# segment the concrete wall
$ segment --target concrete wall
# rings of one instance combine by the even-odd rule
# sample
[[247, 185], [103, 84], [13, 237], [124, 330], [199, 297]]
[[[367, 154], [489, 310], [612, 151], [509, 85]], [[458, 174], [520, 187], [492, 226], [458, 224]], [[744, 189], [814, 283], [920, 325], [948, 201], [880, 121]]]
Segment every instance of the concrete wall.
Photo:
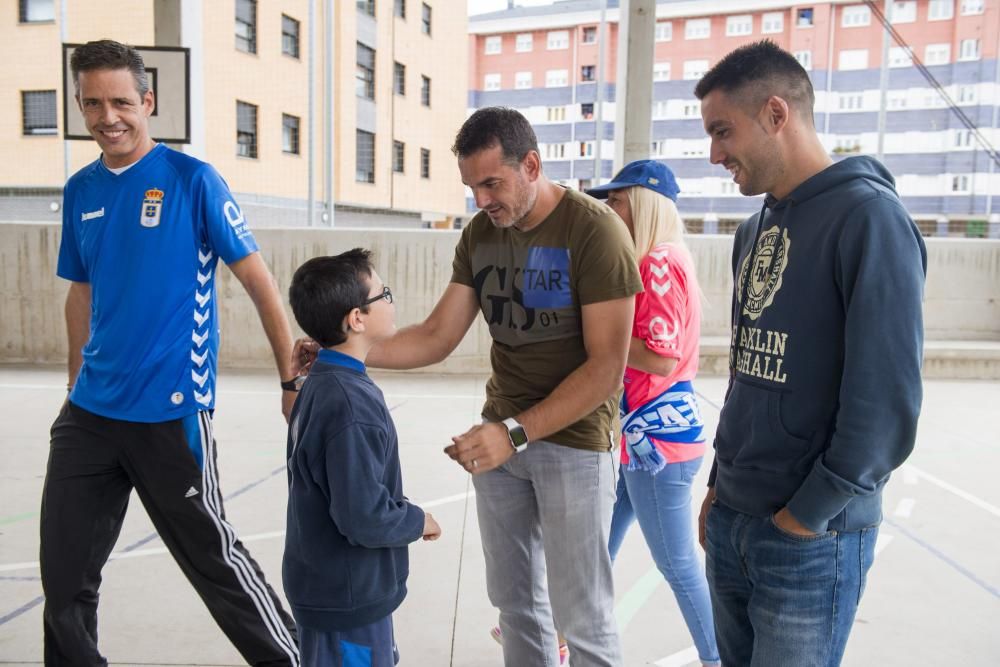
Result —
[[[378, 270], [397, 297], [398, 325], [413, 324], [429, 312], [450, 279], [452, 255], [459, 232], [430, 230], [288, 229], [260, 229], [255, 232], [264, 257], [276, 277], [282, 294], [286, 294], [293, 270], [311, 256], [337, 253], [359, 245], [375, 251]], [[55, 276], [60, 230], [59, 225], [31, 223], [0, 224], [0, 363], [63, 363], [67, 355], [62, 309], [67, 283]], [[990, 348], [992, 373], [1000, 369], [1000, 240], [927, 239], [929, 259], [925, 312], [927, 338], [947, 359], [957, 349], [974, 362], [979, 349]], [[706, 301], [703, 317], [705, 371], [724, 372], [731, 286], [730, 259], [732, 236], [693, 236], [690, 240]], [[218, 280], [222, 335], [222, 363], [227, 366], [268, 367], [273, 362], [251, 302], [226, 268], [222, 268]], [[451, 372], [484, 372], [488, 366], [489, 336], [479, 320], [459, 348], [439, 369]], [[948, 374], [947, 365], [934, 365], [936, 375]], [[963, 377], [993, 375], [963, 372]]]

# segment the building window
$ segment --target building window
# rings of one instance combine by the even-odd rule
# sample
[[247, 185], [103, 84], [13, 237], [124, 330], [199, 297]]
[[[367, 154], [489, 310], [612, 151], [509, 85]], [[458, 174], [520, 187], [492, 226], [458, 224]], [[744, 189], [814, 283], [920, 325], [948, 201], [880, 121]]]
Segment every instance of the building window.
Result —
[[839, 101], [838, 108], [842, 111], [860, 111], [863, 106], [863, 93], [841, 93], [839, 96]]
[[967, 39], [960, 42], [960, 51], [958, 60], [963, 61], [980, 60], [980, 40], [976, 39]]
[[516, 52], [531, 52], [533, 49], [533, 35], [530, 33], [523, 33], [516, 36], [515, 47]]
[[984, 0], [962, 0], [961, 7], [961, 15], [974, 15], [983, 14], [984, 10]]
[[565, 30], [558, 31], [551, 31], [547, 33], [547, 50], [557, 50], [568, 49], [569, 45], [569, 32]]
[[597, 41], [597, 28], [594, 26], [588, 26], [583, 28], [582, 33], [582, 44], [595, 44]]
[[672, 22], [668, 21], [658, 21], [655, 26], [655, 41], [660, 42], [672, 41]]
[[909, 48], [903, 47], [891, 47], [889, 53], [889, 68], [896, 68], [909, 67], [913, 65], [912, 54]]
[[866, 5], [851, 5], [843, 8], [841, 20], [841, 24], [843, 28], [849, 28], [867, 26], [870, 24], [870, 8]]
[[928, 16], [928, 20], [932, 21], [943, 20], [949, 20], [953, 18], [954, 10], [954, 0], [930, 0]]
[[237, 113], [237, 155], [242, 157], [257, 158], [258, 154], [257, 129], [257, 105], [236, 101]]
[[406, 66], [398, 62], [394, 62], [393, 81], [393, 90], [396, 95], [405, 96], [406, 82]]
[[907, 108], [907, 100], [908, 94], [906, 90], [891, 90], [887, 92], [887, 108], [890, 110], [901, 110]]
[[568, 85], [568, 71], [564, 69], [562, 70], [548, 70], [546, 73], [546, 87], [552, 88], [553, 87], [564, 87]]
[[406, 0], [394, 0], [394, 16], [404, 19], [406, 18]]
[[810, 71], [812, 68], [812, 52], [808, 49], [803, 51], [796, 51], [794, 54], [795, 57], [805, 70]]
[[579, 157], [593, 157], [594, 153], [594, 141], [583, 141], [579, 143]]
[[430, 36], [432, 33], [432, 8], [424, 2], [422, 8], [421, 29], [424, 34]]
[[581, 103], [581, 120], [593, 120], [594, 116], [594, 103]]
[[796, 27], [810, 27], [814, 25], [814, 11], [812, 7], [805, 8], [798, 8], [796, 16]]
[[739, 36], [752, 34], [752, 15], [735, 15], [727, 17], [726, 26], [726, 36]]
[[486, 91], [497, 91], [501, 89], [501, 74], [497, 73], [484, 74], [484, 80], [483, 89]]
[[56, 135], [57, 133], [56, 91], [51, 91], [22, 91], [22, 131], [24, 135]]
[[854, 153], [859, 153], [861, 150], [860, 136], [841, 136], [836, 139], [835, 146], [833, 152], [837, 154]]
[[655, 62], [653, 68], [653, 82], [662, 81], [669, 81], [671, 76], [671, 65], [669, 61], [665, 62]]
[[523, 71], [515, 73], [515, 89], [532, 89], [533, 81], [532, 71]]
[[366, 183], [375, 183], [375, 163], [374, 159], [375, 151], [375, 134], [358, 129], [356, 133], [356, 181]]
[[710, 38], [711, 30], [711, 23], [710, 19], [688, 19], [685, 24], [685, 39], [691, 40], [704, 39]]
[[430, 178], [430, 149], [421, 148], [421, 178]]
[[950, 63], [950, 44], [944, 43], [938, 44], [930, 44], [926, 46], [925, 51], [924, 64], [929, 66], [934, 65], [942, 65]]
[[51, 22], [55, 21], [54, 10], [54, 0], [20, 0], [19, 7], [19, 20], [22, 23]]
[[977, 101], [976, 87], [973, 85], [964, 85], [959, 87], [958, 92], [958, 104], [975, 104]]
[[682, 117], [687, 119], [694, 118], [699, 118], [701, 114], [701, 104], [697, 101], [692, 102], [684, 102], [683, 104], [681, 113]]
[[485, 38], [484, 43], [484, 55], [494, 55], [502, 53], [502, 40], [501, 36], [490, 36]]
[[543, 145], [543, 151], [545, 159], [565, 159], [565, 144], [561, 143], [547, 143]]
[[952, 193], [966, 193], [970, 191], [970, 177], [966, 174], [961, 175], [952, 176], [951, 189]]
[[369, 16], [374, 17], [375, 15], [375, 0], [356, 0], [357, 10]]
[[761, 32], [764, 34], [773, 34], [783, 32], [783, 22], [784, 14], [781, 12], [769, 12], [762, 15], [762, 27]]
[[708, 60], [690, 60], [684, 62], [684, 71], [683, 78], [686, 80], [694, 80], [702, 78], [707, 72], [709, 68], [709, 64]]
[[657, 119], [664, 119], [668, 117], [669, 107], [668, 101], [664, 100], [659, 100], [653, 102], [652, 118]]
[[868, 68], [868, 49], [849, 49], [840, 51], [839, 56], [839, 65], [838, 69], [843, 70], [862, 70]]
[[235, 9], [235, 43], [237, 49], [249, 53], [256, 53], [256, 37], [257, 5], [256, 0], [236, 0]]
[[566, 120], [566, 106], [556, 106], [554, 107], [547, 107], [547, 122], [562, 122]]
[[393, 157], [392, 170], [396, 173], [404, 173], [405, 155], [405, 143], [398, 141], [393, 141]]
[[282, 53], [295, 58], [299, 58], [300, 54], [299, 30], [300, 26], [300, 22], [284, 14], [282, 16]]
[[300, 141], [299, 136], [300, 120], [298, 117], [286, 114], [282, 114], [282, 149], [284, 153], [295, 154], [300, 154]]
[[970, 130], [954, 130], [953, 147], [958, 148], [969, 148], [972, 144], [972, 134]]
[[913, 0], [908, 0], [904, 1], [896, 1], [892, 3], [891, 23], [895, 24], [906, 23], [912, 23], [916, 21], [916, 2]]
[[421, 75], [421, 104], [427, 107], [431, 107], [431, 80], [429, 77]]
[[356, 85], [356, 96], [366, 99], [374, 100], [375, 96], [375, 51], [362, 43], [357, 42]]
[[581, 67], [581, 82], [594, 82], [596, 75], [596, 67], [593, 65], [585, 65]]

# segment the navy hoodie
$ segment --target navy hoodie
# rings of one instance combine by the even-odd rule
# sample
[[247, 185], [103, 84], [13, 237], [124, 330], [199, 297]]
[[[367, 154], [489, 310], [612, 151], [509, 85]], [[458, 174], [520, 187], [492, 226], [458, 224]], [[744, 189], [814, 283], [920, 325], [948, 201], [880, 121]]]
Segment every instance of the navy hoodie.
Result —
[[408, 544], [422, 537], [425, 513], [403, 497], [397, 435], [381, 391], [367, 375], [363, 363], [333, 350], [321, 350], [297, 399], [290, 420], [287, 454], [289, 488], [286, 537], [282, 568], [285, 592], [298, 625], [326, 631], [339, 631], [367, 625], [390, 615], [404, 600], [408, 573]]
[[785, 506], [799, 522], [813, 531], [856, 530], [881, 521], [881, 490], [892, 472], [912, 451], [922, 396], [921, 371], [923, 336], [922, 300], [927, 251], [917, 228], [898, 199], [892, 176], [877, 160], [859, 156], [836, 163], [802, 183], [782, 201], [768, 197], [763, 211], [742, 223], [736, 234], [733, 253], [734, 293], [731, 379], [715, 440], [716, 458], [710, 482], [715, 485], [717, 501], [735, 510], [757, 516], [768, 516]]

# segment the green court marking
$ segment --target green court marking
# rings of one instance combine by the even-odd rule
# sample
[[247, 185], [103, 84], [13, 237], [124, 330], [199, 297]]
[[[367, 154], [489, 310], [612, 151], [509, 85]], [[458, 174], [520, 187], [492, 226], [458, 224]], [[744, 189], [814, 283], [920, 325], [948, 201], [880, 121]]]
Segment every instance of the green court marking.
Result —
[[614, 610], [619, 632], [623, 633], [635, 615], [648, 600], [658, 586], [664, 583], [663, 575], [654, 567], [639, 579], [626, 593], [616, 605]]
[[39, 512], [37, 511], [14, 515], [7, 517], [0, 518], [0, 525], [5, 525], [32, 518], [39, 516]]

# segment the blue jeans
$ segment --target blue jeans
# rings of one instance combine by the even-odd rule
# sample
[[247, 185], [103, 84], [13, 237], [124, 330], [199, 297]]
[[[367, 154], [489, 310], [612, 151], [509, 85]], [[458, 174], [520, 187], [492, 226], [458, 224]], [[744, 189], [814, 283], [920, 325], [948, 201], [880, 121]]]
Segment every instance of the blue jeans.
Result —
[[545, 441], [535, 441], [497, 468], [473, 477], [478, 518], [486, 565], [487, 589], [491, 603], [499, 609], [505, 666], [512, 667], [558, 667], [559, 661], [555, 625], [566, 638], [574, 667], [618, 667], [624, 663], [614, 615], [614, 597], [611, 561], [606, 547], [614, 497], [615, 469], [612, 452], [583, 451]]
[[669, 464], [655, 476], [641, 470], [629, 471], [621, 467], [610, 533], [609, 550], [612, 560], [616, 557], [626, 533], [633, 521], [637, 519], [656, 566], [670, 585], [698, 652], [699, 658], [703, 664], [719, 664], [719, 659], [707, 582], [695, 549], [691, 503], [691, 484], [703, 461], [700, 457], [689, 461]]
[[717, 502], [709, 510], [706, 525], [706, 563], [721, 654], [726, 667], [835, 667], [840, 664], [869, 569], [873, 562], [878, 526], [850, 532], [831, 531], [812, 537], [802, 537], [785, 532], [775, 524], [772, 517], [757, 517], [739, 513]]

